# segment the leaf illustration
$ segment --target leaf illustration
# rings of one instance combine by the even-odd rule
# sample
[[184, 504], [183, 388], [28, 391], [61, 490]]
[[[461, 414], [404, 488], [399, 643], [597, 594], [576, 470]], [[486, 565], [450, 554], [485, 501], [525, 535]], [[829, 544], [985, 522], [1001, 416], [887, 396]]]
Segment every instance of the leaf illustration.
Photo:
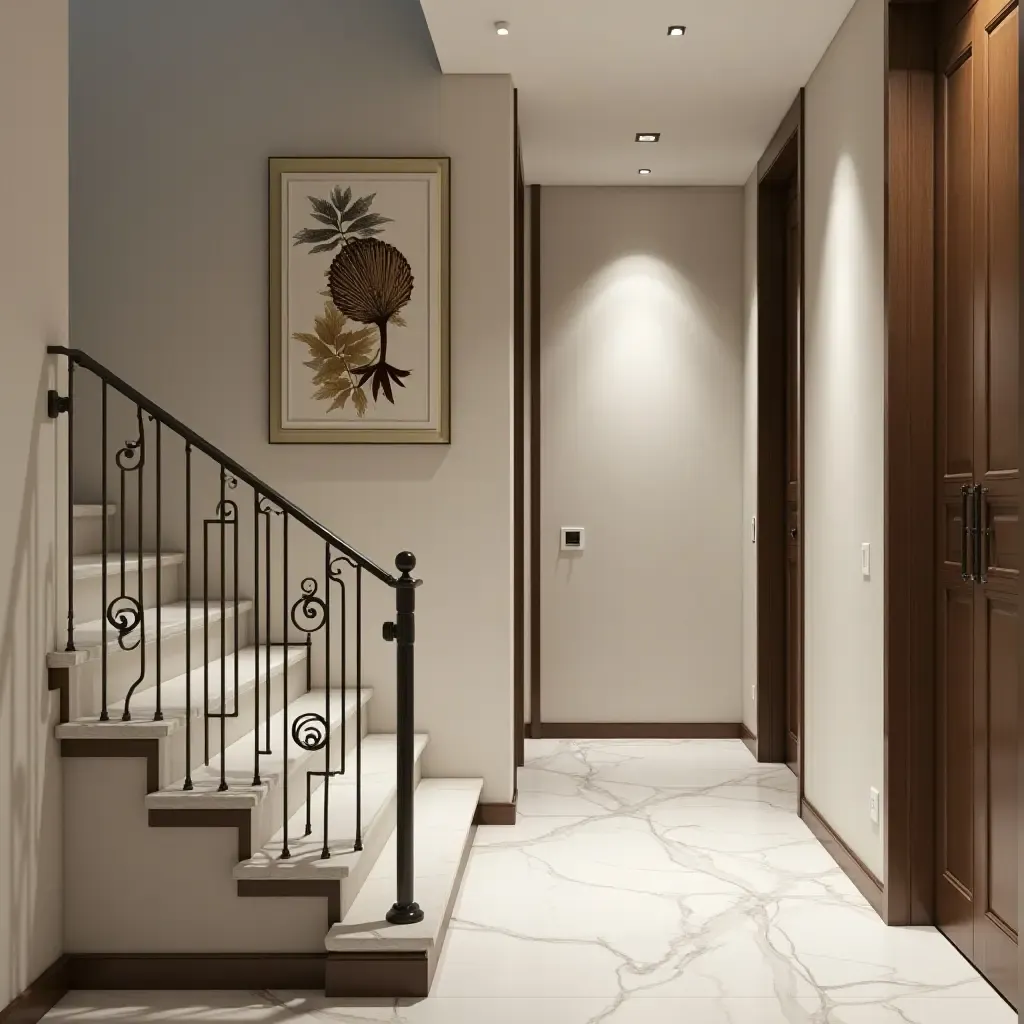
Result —
[[294, 235], [294, 245], [316, 243], [324, 243], [338, 236], [338, 231], [333, 228], [303, 228]]
[[310, 254], [314, 254], [329, 251], [333, 251], [343, 240], [340, 235], [333, 240], [333, 241], [316, 245], [310, 250]]
[[353, 372], [353, 368], [362, 365], [375, 354], [374, 329], [370, 326], [347, 330], [348, 320], [331, 302], [325, 302], [323, 315], [315, 318], [313, 332], [293, 332], [292, 339], [308, 346], [311, 358], [303, 364], [313, 371], [314, 399], [318, 401], [330, 401], [328, 412], [344, 408], [350, 396], [357, 414], [360, 418], [366, 413], [367, 399]]
[[345, 211], [340, 218], [342, 225], [355, 220], [365, 215], [369, 210], [376, 196], [376, 193], [371, 193], [357, 200], [349, 207]]
[[339, 216], [339, 212], [332, 203], [314, 196], [309, 196], [308, 198], [314, 209], [314, 217], [327, 225], [340, 228]]
[[350, 224], [346, 230], [350, 233], [360, 233], [387, 223], [393, 222], [393, 219], [374, 213], [370, 213], [359, 218]]
[[352, 191], [350, 187], [342, 191], [340, 185], [335, 185], [331, 193], [333, 205], [336, 207], [339, 217], [339, 223], [343, 223], [341, 219], [345, 213], [351, 200]]

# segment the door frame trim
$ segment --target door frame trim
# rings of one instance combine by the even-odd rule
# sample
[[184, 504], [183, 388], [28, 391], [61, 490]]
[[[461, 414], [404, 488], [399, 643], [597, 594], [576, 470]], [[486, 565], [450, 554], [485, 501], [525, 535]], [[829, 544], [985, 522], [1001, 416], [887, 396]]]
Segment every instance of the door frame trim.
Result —
[[[781, 522], [785, 512], [785, 420], [784, 381], [786, 369], [784, 280], [778, 272], [786, 197], [776, 183], [796, 174], [800, 225], [800, 309], [798, 339], [798, 423], [801, 473], [798, 492], [801, 511], [804, 505], [804, 318], [805, 291], [804, 244], [805, 206], [804, 145], [804, 89], [800, 90], [757, 165], [757, 288], [758, 292], [756, 554], [757, 634], [756, 649], [756, 734], [754, 741], [758, 762], [785, 762], [786, 752], [786, 659], [785, 636], [786, 610], [785, 579], [786, 543], [783, 531], [764, 529], [764, 523]], [[798, 716], [800, 737], [797, 769], [799, 796], [803, 800], [804, 751], [803, 604], [804, 529], [798, 535], [801, 580], [799, 610], [800, 655]]]
[[526, 658], [525, 639], [526, 607], [525, 577], [526, 573], [525, 536], [526, 531], [525, 484], [525, 361], [526, 357], [525, 306], [525, 193], [519, 113], [518, 90], [513, 90], [513, 177], [514, 199], [513, 271], [513, 601], [513, 780], [518, 778], [518, 770], [525, 762], [524, 735]]
[[938, 13], [934, 4], [892, 1], [888, 6], [887, 42], [885, 265], [884, 272], [886, 331], [884, 545], [884, 739], [885, 775], [883, 801], [884, 869], [883, 917], [888, 925], [920, 925], [934, 923], [936, 866], [935, 659], [936, 630], [935, 521], [936, 275], [936, 194], [938, 114], [935, 48]]

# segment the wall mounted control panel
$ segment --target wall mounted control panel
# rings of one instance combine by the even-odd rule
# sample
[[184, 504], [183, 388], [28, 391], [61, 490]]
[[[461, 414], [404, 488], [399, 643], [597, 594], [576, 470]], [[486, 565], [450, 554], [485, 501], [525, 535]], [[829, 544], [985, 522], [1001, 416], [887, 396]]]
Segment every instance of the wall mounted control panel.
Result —
[[583, 527], [562, 527], [560, 532], [561, 540], [560, 547], [562, 551], [582, 551], [585, 546], [585, 532]]

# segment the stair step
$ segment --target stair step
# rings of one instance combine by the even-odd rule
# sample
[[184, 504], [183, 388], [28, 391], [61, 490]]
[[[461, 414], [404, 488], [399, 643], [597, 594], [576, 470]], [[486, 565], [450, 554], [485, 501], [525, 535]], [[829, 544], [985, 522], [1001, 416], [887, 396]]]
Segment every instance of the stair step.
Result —
[[[103, 555], [101, 553], [81, 554], [73, 556], [74, 580], [83, 580], [102, 576], [104, 568]], [[115, 576], [120, 574], [121, 566], [121, 554], [117, 552], [108, 552], [106, 562], [106, 576]], [[167, 568], [183, 564], [186, 556], [180, 551], [160, 554], [160, 563], [162, 567]], [[126, 574], [137, 573], [139, 568], [139, 555], [135, 552], [126, 552], [124, 556]], [[142, 570], [155, 569], [157, 562], [157, 554], [144, 552], [142, 556]]]
[[395, 899], [397, 884], [397, 833], [392, 834], [342, 922], [332, 926], [324, 942], [328, 953], [326, 988], [327, 996], [386, 996], [392, 993], [380, 989], [381, 981], [368, 976], [365, 967], [367, 954], [390, 953], [408, 956], [424, 956], [428, 962], [427, 977], [415, 973], [417, 991], [408, 991], [408, 995], [427, 996], [475, 832], [473, 823], [482, 787], [481, 779], [423, 779], [416, 790], [414, 835], [415, 865], [414, 896], [424, 912], [424, 919], [417, 924], [389, 925], [382, 918]]
[[104, 514], [109, 517], [114, 515], [116, 510], [116, 506], [109, 504], [105, 506], [101, 504], [73, 504], [73, 515], [74, 519], [102, 518]]
[[[251, 858], [235, 865], [234, 876], [237, 880], [341, 880], [353, 873], [362, 857], [375, 852], [379, 845], [370, 842], [370, 835], [396, 796], [396, 736], [392, 734], [372, 734], [363, 739], [361, 759], [362, 781], [362, 826], [365, 849], [354, 851], [356, 809], [355, 758], [350, 754], [351, 774], [335, 777], [330, 782], [328, 833], [332, 855], [329, 859], [321, 859], [323, 840], [322, 825], [310, 836], [305, 836], [305, 806], [294, 814], [288, 824], [290, 858], [282, 861], [283, 831], [278, 831], [265, 846]], [[428, 735], [416, 735], [415, 759], [417, 763], [428, 743]], [[314, 792], [314, 806], [322, 806], [322, 784]]]
[[[145, 798], [148, 809], [222, 809], [255, 808], [284, 777], [285, 757], [281, 754], [285, 712], [278, 712], [270, 718], [271, 753], [260, 755], [260, 786], [252, 786], [254, 751], [254, 737], [252, 731], [227, 747], [224, 756], [226, 778], [230, 789], [218, 792], [221, 776], [221, 755], [212, 756], [209, 764], [192, 771], [193, 791], [183, 791], [184, 777]], [[320, 751], [311, 751], [295, 741], [290, 726], [302, 715], [308, 713], [323, 715], [325, 708], [325, 690], [314, 690], [291, 701], [287, 709], [289, 728], [287, 755], [288, 770], [291, 775], [312, 758], [321, 759]], [[356, 694], [350, 690], [343, 699], [340, 690], [331, 690], [330, 695], [332, 734], [340, 734], [343, 718], [349, 739], [354, 739], [354, 723], [357, 700]], [[365, 687], [360, 695], [364, 708], [373, 693]]]
[[[188, 706], [185, 673], [162, 682], [161, 690], [163, 721], [153, 721], [152, 716], [156, 707], [156, 686], [136, 692], [131, 702], [132, 721], [121, 721], [124, 706], [123, 701], [110, 704], [110, 722], [100, 722], [97, 716], [84, 717], [56, 727], [57, 739], [161, 738], [171, 734], [183, 724]], [[258, 666], [260, 683], [265, 683], [267, 647], [250, 647], [240, 650], [238, 657], [240, 699], [256, 687]], [[222, 659], [211, 660], [208, 671], [210, 684], [209, 706], [212, 712], [220, 708], [220, 671], [223, 662], [227, 683], [229, 712], [233, 710], [235, 654]], [[305, 644], [288, 647], [270, 646], [270, 675], [272, 682], [279, 677], [285, 665], [294, 666], [306, 660], [307, 650]], [[204, 714], [204, 665], [191, 670], [191, 715], [197, 718]]]
[[[63, 651], [51, 652], [47, 657], [47, 665], [51, 668], [73, 667], [100, 658], [102, 652], [103, 618], [75, 624], [74, 631], [75, 651]], [[202, 600], [191, 601], [190, 619], [186, 619], [186, 602], [178, 601], [162, 606], [160, 610], [160, 637], [164, 639], [185, 633], [188, 624], [194, 628], [203, 626], [204, 610]], [[236, 612], [240, 615], [248, 613], [252, 607], [251, 600], [226, 600], [223, 606], [224, 617], [229, 621], [234, 619]], [[155, 641], [157, 633], [156, 626], [157, 618], [156, 609], [148, 607], [145, 611], [145, 639], [147, 643]], [[208, 605], [209, 624], [218, 623], [221, 619], [222, 607], [219, 600], [211, 600]], [[120, 652], [116, 630], [107, 625], [107, 653]]]
[[113, 505], [89, 504], [74, 504], [73, 509], [73, 554], [78, 555], [102, 550], [104, 534], [109, 544], [111, 542], [117, 508]]

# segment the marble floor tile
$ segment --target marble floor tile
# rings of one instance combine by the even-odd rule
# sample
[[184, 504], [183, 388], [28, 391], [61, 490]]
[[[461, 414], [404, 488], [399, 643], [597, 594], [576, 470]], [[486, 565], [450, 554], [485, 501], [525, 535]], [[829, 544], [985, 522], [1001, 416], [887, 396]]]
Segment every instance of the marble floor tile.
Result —
[[795, 778], [783, 767], [758, 765], [740, 741], [529, 741], [519, 784], [519, 822], [513, 827], [479, 829], [430, 998], [418, 1001], [338, 1002], [314, 993], [71, 993], [46, 1020], [94, 1024], [161, 1022], [311, 1024], [316, 1021], [404, 1024], [902, 1024], [1010, 1024], [1015, 1014], [933, 928], [888, 929], [799, 819]]

